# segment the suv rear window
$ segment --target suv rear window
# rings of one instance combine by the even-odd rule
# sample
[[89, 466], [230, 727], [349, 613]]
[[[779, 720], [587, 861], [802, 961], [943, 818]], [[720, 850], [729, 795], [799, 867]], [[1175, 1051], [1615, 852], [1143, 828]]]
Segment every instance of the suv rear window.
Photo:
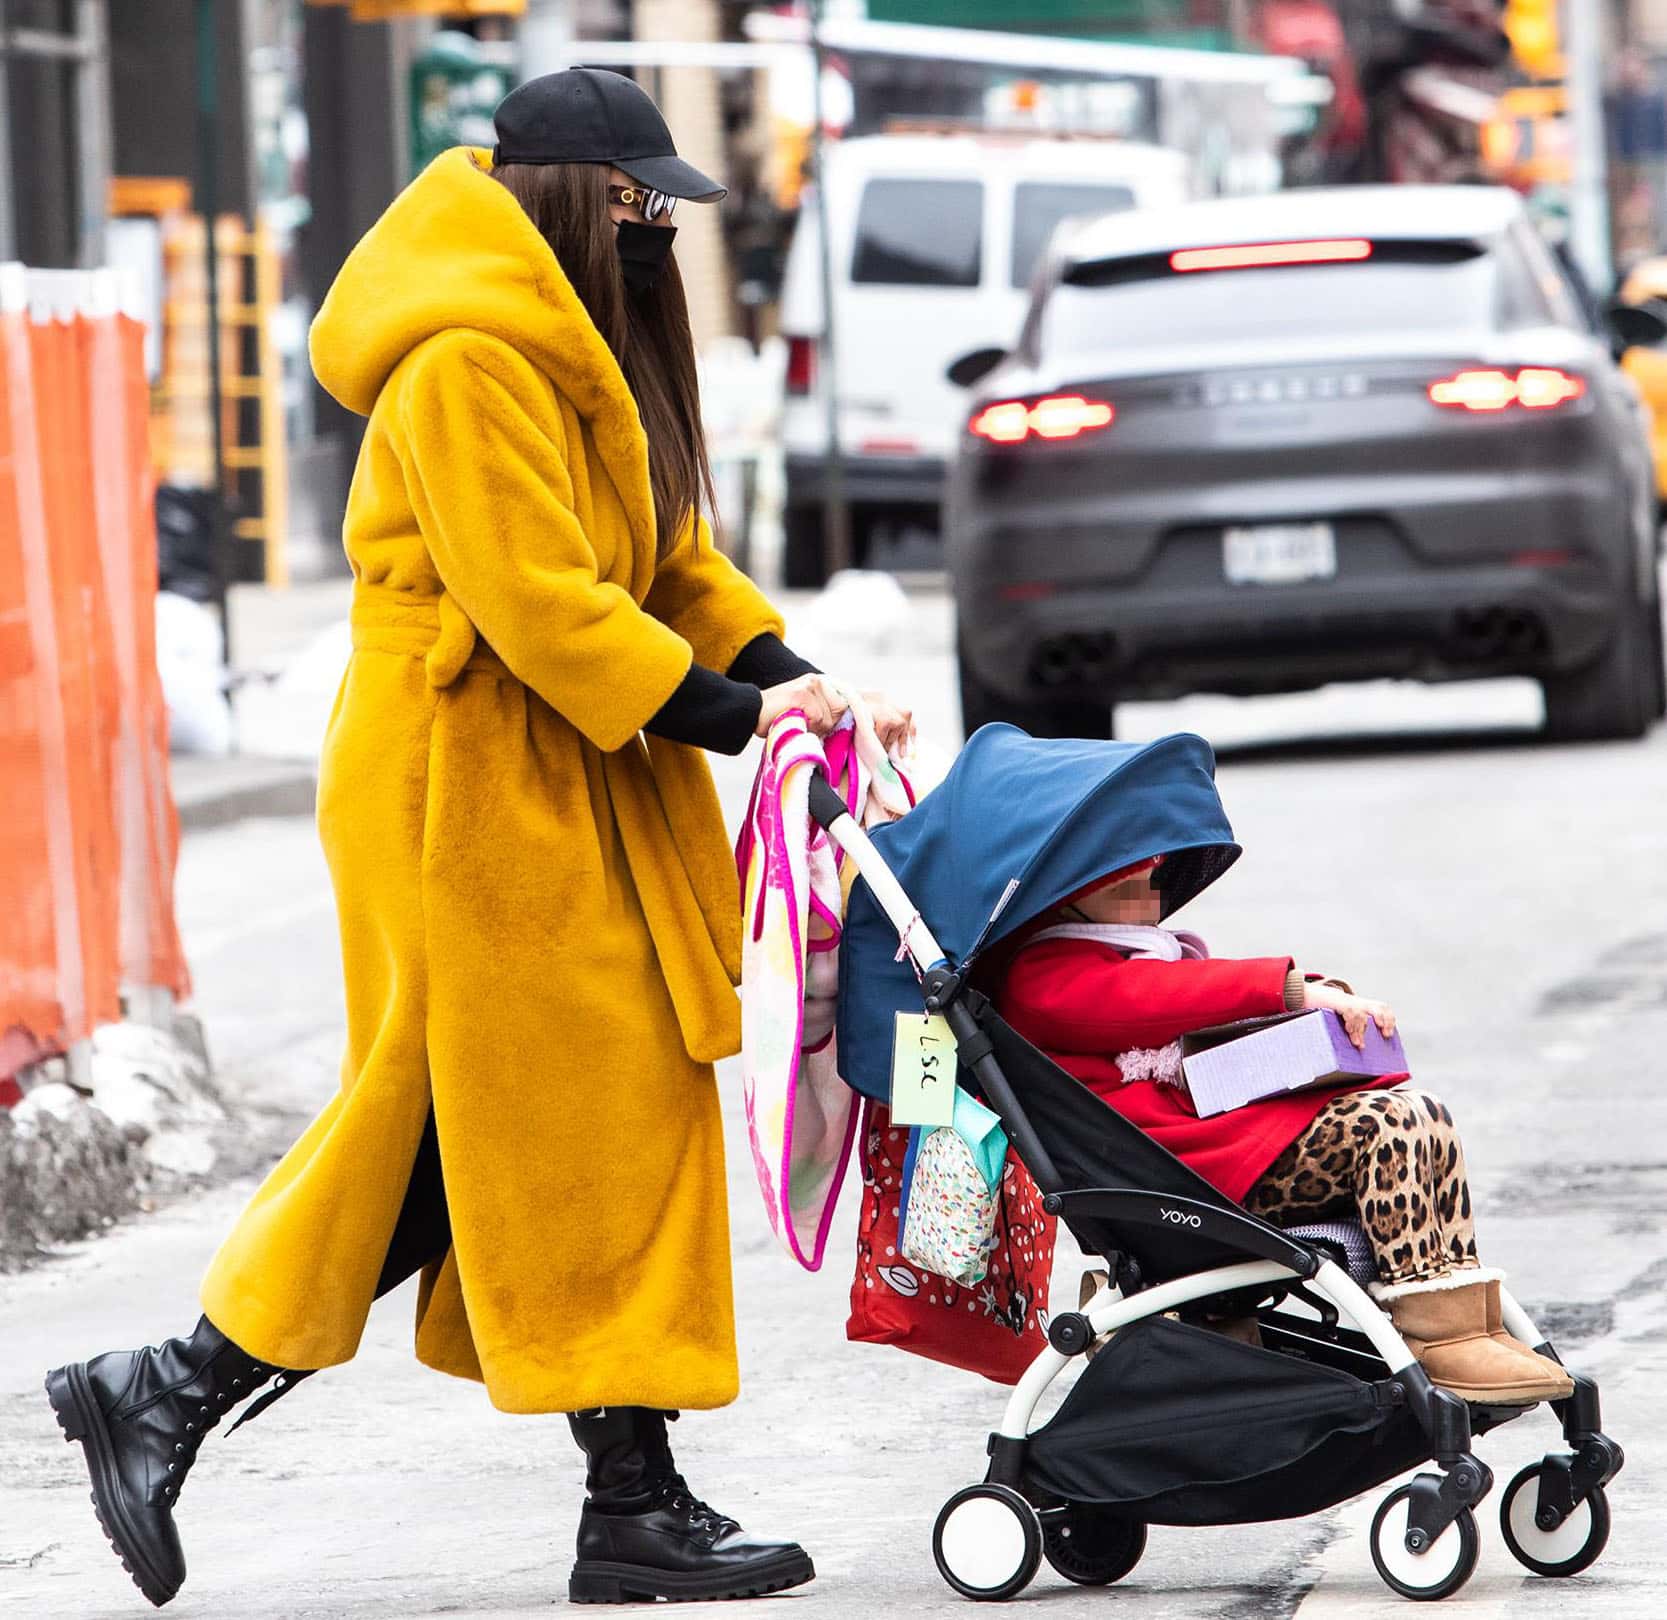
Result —
[[976, 287], [981, 279], [983, 184], [977, 180], [871, 179], [865, 185], [858, 214], [852, 272], [854, 284]]
[[1117, 184], [1082, 184], [1047, 182], [1022, 182], [1015, 187], [1012, 242], [1011, 284], [1018, 289], [1027, 286], [1046, 241], [1058, 224], [1068, 217], [1125, 211], [1135, 206], [1135, 194], [1129, 186]]
[[1502, 314], [1499, 267], [1495, 255], [1484, 253], [1448, 263], [1383, 260], [1291, 267], [1159, 274], [1097, 286], [1062, 284], [1054, 289], [1043, 311], [1043, 341], [1049, 354], [1097, 344], [1125, 348], [1166, 347], [1248, 337], [1297, 338], [1368, 331], [1426, 330], [1432, 327], [1497, 328]]

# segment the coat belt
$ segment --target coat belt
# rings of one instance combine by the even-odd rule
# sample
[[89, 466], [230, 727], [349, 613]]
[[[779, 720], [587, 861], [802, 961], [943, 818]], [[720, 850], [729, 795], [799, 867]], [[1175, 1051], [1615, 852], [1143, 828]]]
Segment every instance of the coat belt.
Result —
[[356, 648], [400, 654], [422, 659], [430, 685], [438, 689], [449, 686], [466, 670], [504, 675], [510, 673], [498, 655], [480, 638], [473, 624], [448, 594], [423, 594], [361, 582], [355, 585], [351, 608], [352, 645]]
[[[706, 762], [699, 750], [649, 736], [601, 758], [624, 850], [689, 1053], [698, 1060], [713, 1061], [740, 1049], [739, 1003], [734, 991], [740, 968], [739, 900], [734, 859], [724, 835], [722, 815]], [[449, 595], [416, 593], [358, 582], [351, 607], [352, 646], [422, 659], [430, 686], [446, 688], [468, 670], [514, 677]]]

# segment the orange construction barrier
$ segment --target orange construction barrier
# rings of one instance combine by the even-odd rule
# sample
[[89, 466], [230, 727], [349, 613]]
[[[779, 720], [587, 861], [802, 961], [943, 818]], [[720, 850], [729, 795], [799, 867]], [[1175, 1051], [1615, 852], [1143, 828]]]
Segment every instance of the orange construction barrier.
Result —
[[141, 327], [118, 311], [118, 281], [111, 273], [45, 273], [0, 266], [0, 782], [0, 1103], [17, 1100], [12, 1078], [23, 1066], [84, 1041], [98, 1025], [121, 1018], [123, 991], [160, 988], [182, 997], [190, 988], [171, 903], [178, 834], [167, 774], [166, 717], [155, 660], [156, 543]]

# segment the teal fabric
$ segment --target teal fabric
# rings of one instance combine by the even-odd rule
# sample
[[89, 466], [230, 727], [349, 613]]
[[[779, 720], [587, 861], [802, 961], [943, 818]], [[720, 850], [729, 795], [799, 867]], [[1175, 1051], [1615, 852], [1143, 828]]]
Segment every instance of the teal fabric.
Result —
[[963, 1088], [957, 1088], [952, 1127], [967, 1146], [988, 1188], [993, 1192], [998, 1188], [1003, 1175], [1008, 1148], [1008, 1139], [997, 1115]]

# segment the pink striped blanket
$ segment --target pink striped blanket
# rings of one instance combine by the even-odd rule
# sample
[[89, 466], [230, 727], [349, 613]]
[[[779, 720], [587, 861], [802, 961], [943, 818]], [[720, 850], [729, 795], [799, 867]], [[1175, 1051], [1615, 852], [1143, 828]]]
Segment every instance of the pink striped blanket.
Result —
[[864, 827], [896, 819], [911, 807], [916, 797], [909, 778], [887, 757], [859, 698], [840, 729], [819, 740], [796, 711], [781, 717], [771, 729], [736, 849], [744, 919], [741, 998], [743, 1086], [753, 1161], [770, 1226], [793, 1258], [810, 1271], [818, 1269], [854, 1138], [859, 1098], [839, 1079], [835, 1034], [839, 947], [845, 898], [855, 870], [808, 815], [808, 789], [813, 772], [820, 768]]

